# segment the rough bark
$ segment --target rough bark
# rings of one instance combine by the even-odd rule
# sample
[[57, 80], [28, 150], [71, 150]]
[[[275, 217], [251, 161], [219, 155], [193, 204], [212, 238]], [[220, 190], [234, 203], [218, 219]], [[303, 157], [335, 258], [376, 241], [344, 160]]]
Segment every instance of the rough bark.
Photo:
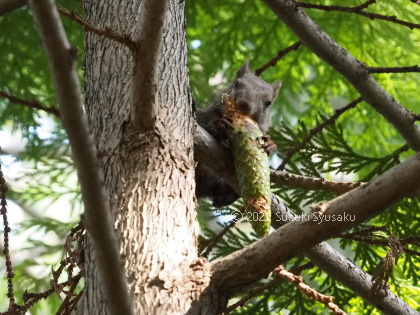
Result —
[[[185, 35], [184, 1], [169, 1], [168, 10], [163, 28], [163, 37], [158, 61], [156, 105], [156, 121], [153, 130], [140, 134], [130, 122], [132, 73], [133, 63], [129, 49], [111, 41], [87, 33], [85, 43], [86, 109], [97, 143], [98, 151], [102, 159], [106, 186], [109, 195], [130, 292], [133, 297], [136, 314], [168, 314], [185, 313], [200, 293], [203, 283], [209, 282], [209, 277], [205, 261], [199, 260], [196, 251], [196, 226], [193, 147], [192, 131], [193, 125], [187, 66], [187, 49]], [[127, 1], [117, 2], [110, 0], [101, 2], [87, 1], [84, 6], [88, 21], [100, 28], [109, 27], [120, 33], [132, 35], [140, 5], [139, 1]], [[105, 306], [101, 303], [100, 282], [90, 246], [86, 255], [86, 291], [79, 309], [79, 314], [106, 314]]]

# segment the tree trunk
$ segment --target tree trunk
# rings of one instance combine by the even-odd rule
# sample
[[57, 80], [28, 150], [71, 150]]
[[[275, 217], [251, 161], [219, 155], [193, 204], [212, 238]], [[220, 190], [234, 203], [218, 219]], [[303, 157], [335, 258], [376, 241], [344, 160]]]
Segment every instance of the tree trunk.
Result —
[[[85, 103], [91, 129], [94, 135], [105, 174], [105, 184], [109, 195], [129, 290], [133, 298], [135, 314], [165, 314], [186, 313], [208, 282], [209, 278], [206, 262], [198, 259], [196, 248], [196, 217], [194, 191], [193, 127], [192, 108], [189, 86], [185, 29], [184, 2], [176, 0], [169, 1], [159, 59], [157, 95], [158, 116], [154, 130], [143, 134], [136, 132], [130, 122], [131, 76], [133, 64], [130, 50], [122, 45], [94, 35], [86, 34], [85, 45]], [[132, 34], [141, 1], [106, 1], [84, 1], [84, 7], [87, 20], [98, 28], [110, 28], [121, 34]], [[102, 298], [100, 281], [95, 265], [94, 253], [88, 239], [85, 264], [86, 278], [85, 291], [77, 311], [81, 314], [106, 314], [106, 307]]]

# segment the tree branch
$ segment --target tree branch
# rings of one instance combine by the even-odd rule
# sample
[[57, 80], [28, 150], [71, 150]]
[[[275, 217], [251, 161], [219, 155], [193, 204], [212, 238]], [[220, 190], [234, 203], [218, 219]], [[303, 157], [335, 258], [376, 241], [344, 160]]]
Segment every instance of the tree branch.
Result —
[[279, 170], [283, 170], [287, 164], [295, 154], [307, 145], [312, 139], [316, 135], [322, 131], [322, 130], [331, 125], [345, 112], [350, 109], [355, 107], [359, 103], [363, 100], [361, 97], [358, 98], [342, 108], [336, 110], [334, 114], [326, 120], [322, 122], [315, 127], [309, 131], [308, 135], [300, 142], [293, 147], [292, 149], [287, 152], [285, 157], [280, 165], [277, 169]]
[[340, 307], [333, 302], [333, 297], [324, 295], [320, 293], [303, 282], [303, 278], [292, 273], [286, 270], [285, 270], [283, 266], [280, 266], [275, 269], [273, 273], [278, 277], [287, 281], [291, 283], [305, 295], [309, 298], [311, 298], [325, 305], [335, 315], [347, 315], [343, 310], [339, 308]]
[[416, 72], [420, 72], [420, 67], [417, 65], [413, 65], [415, 66], [399, 67], [367, 67], [369, 73], [403, 73]]
[[0, 97], [7, 98], [10, 102], [22, 105], [26, 107], [37, 109], [44, 111], [48, 113], [52, 114], [58, 118], [60, 118], [60, 113], [58, 108], [50, 107], [51, 106], [46, 106], [37, 101], [34, 100], [30, 101], [10, 94], [5, 92], [0, 91]]
[[92, 239], [95, 252], [97, 266], [100, 274], [108, 309], [111, 314], [133, 314], [130, 297], [129, 298], [115, 232], [112, 225], [109, 201], [106, 196], [103, 184], [103, 175], [97, 159], [94, 142], [89, 132], [87, 121], [82, 108], [82, 101], [79, 82], [75, 67], [75, 50], [68, 41], [56, 7], [52, 0], [30, 0], [29, 2], [45, 49], [47, 54], [56, 91], [63, 124], [68, 136], [80, 183], [83, 202], [85, 209], [84, 217], [86, 229]]
[[278, 50], [277, 56], [261, 67], [255, 70], [255, 75], [258, 76], [260, 75], [271, 66], [274, 67], [277, 63], [280, 60], [291, 51], [296, 50], [302, 45], [302, 41], [298, 41], [286, 48], [279, 51]]
[[420, 187], [420, 152], [416, 155], [374, 179], [366, 185], [355, 189], [328, 202], [317, 206], [314, 210], [283, 226], [265, 238], [256, 242], [245, 248], [219, 260], [212, 267], [212, 281], [214, 286], [230, 293], [236, 292], [240, 288], [266, 276], [278, 265], [296, 255], [303, 250], [320, 242], [336, 235], [349, 228], [357, 225], [383, 211], [392, 204], [413, 192]]
[[15, 10], [23, 6], [27, 5], [27, 0], [0, 0], [0, 16], [2, 16]]
[[59, 6], [58, 7], [58, 11], [61, 15], [65, 16], [75, 22], [82, 26], [84, 30], [100, 36], [102, 36], [120, 43], [126, 46], [132, 50], [135, 48], [135, 43], [131, 39], [129, 35], [122, 35], [118, 33], [111, 29], [99, 29], [93, 26], [88, 22], [81, 17], [76, 13], [72, 11], [71, 12]]
[[[353, 290], [354, 292], [379, 309], [390, 314], [410, 314], [414, 315], [418, 314], [390, 291], [388, 289], [386, 297], [371, 296], [371, 276], [360, 269], [353, 263], [334, 250], [328, 243], [324, 242], [316, 246], [302, 251], [307, 256], [323, 270], [332, 277]], [[220, 145], [212, 136], [201, 127], [197, 125], [196, 131], [194, 135], [194, 148], [197, 159], [211, 168], [223, 177], [232, 188], [239, 192], [239, 186], [231, 159], [228, 150]], [[272, 194], [272, 227], [278, 228], [290, 221], [295, 220], [298, 216], [285, 206], [278, 197]]]
[[284, 185], [295, 188], [301, 188], [311, 190], [322, 190], [335, 193], [340, 194], [347, 192], [353, 189], [365, 184], [364, 182], [342, 182], [324, 179], [325, 178], [315, 178], [293, 174], [280, 171], [271, 170], [271, 181], [279, 185]]
[[376, 0], [370, 0], [361, 5], [353, 7], [351, 8], [357, 11], [359, 11], [367, 8], [372, 4], [376, 3]]
[[[311, 9], [317, 9], [326, 11], [331, 12], [329, 11], [345, 12], [352, 13], [367, 17], [372, 20], [376, 19], [391, 22], [408, 27], [411, 29], [420, 29], [420, 24], [413, 23], [405, 21], [399, 19], [395, 16], [390, 16], [369, 12], [363, 11], [361, 10], [365, 8], [363, 6], [352, 7], [332, 6], [301, 2], [297, 2], [296, 5], [299, 7]], [[369, 1], [369, 5], [377, 1]]]
[[210, 253], [214, 247], [223, 237], [231, 228], [233, 228], [239, 218], [240, 217], [238, 217], [234, 219], [224, 227], [222, 231], [221, 231], [216, 235], [210, 239], [203, 241], [203, 247], [201, 251], [199, 247], [199, 250], [200, 256], [207, 258]]
[[163, 27], [168, 4], [166, 0], [143, 0], [140, 6], [137, 24], [134, 37], [137, 48], [133, 51], [134, 64], [132, 86], [132, 109], [131, 118], [135, 127], [143, 131], [149, 131], [155, 129], [155, 121], [158, 114], [157, 109], [157, 101], [156, 97], [157, 87], [158, 58], [163, 35]]
[[302, 41], [306, 46], [340, 73], [358, 90], [363, 100], [372, 106], [390, 122], [406, 140], [412, 149], [416, 151], [420, 150], [420, 126], [414, 123], [410, 112], [406, 109], [387, 93], [369, 74], [367, 67], [358, 60], [349, 54], [344, 48], [339, 45], [320, 28], [303, 10], [299, 8], [297, 3], [292, 0], [262, 0]]
[[[246, 296], [245, 296], [235, 303], [225, 309], [224, 314], [229, 313], [238, 308], [244, 306], [246, 302], [247, 302], [251, 299], [262, 293], [263, 291], [273, 289], [280, 284], [283, 280], [283, 279], [277, 277], [267, 283], [263, 284], [256, 288], [249, 291]], [[299, 275], [302, 271], [313, 267], [314, 265], [310, 262], [300, 266], [292, 268], [289, 272], [295, 275]]]

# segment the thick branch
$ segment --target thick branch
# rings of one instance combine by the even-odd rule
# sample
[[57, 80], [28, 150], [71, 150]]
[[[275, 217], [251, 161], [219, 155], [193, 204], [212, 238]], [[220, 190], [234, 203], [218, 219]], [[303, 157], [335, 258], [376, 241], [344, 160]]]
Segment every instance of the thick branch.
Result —
[[[340, 260], [341, 255], [324, 242], [312, 248], [304, 250], [304, 255], [308, 254], [320, 268], [334, 278], [350, 288], [356, 293], [379, 309], [384, 311], [388, 314], [417, 314], [410, 307], [388, 290], [386, 299], [372, 295], [370, 289], [369, 281], [371, 277], [357, 267], [350, 261], [344, 258]], [[198, 126], [194, 136], [195, 154], [198, 160], [210, 167], [223, 176], [230, 186], [239, 192], [239, 187], [233, 165], [228, 151], [224, 148], [209, 134], [202, 127]], [[277, 228], [289, 221], [295, 220], [298, 216], [291, 211], [281, 202], [277, 196], [273, 195], [272, 202], [273, 221], [272, 222], [273, 227]], [[343, 264], [343, 260], [347, 260], [347, 264]], [[346, 267], [351, 265], [355, 268]]]
[[33, 12], [42, 41], [47, 54], [56, 91], [63, 124], [68, 136], [80, 183], [85, 212], [84, 216], [86, 229], [90, 235], [93, 242], [98, 270], [99, 270], [108, 308], [111, 314], [132, 314], [131, 302], [129, 298], [115, 232], [112, 225], [109, 203], [104, 190], [102, 173], [96, 155], [94, 142], [89, 132], [87, 121], [82, 108], [82, 101], [79, 82], [75, 67], [75, 50], [68, 41], [56, 7], [52, 0], [30, 0], [29, 4]]
[[358, 90], [363, 100], [369, 104], [387, 119], [399, 132], [406, 140], [412, 149], [416, 151], [420, 151], [420, 126], [414, 123], [410, 112], [406, 109], [387, 93], [369, 74], [367, 67], [348, 53], [344, 48], [339, 45], [320, 28], [302, 9], [298, 8], [296, 2], [291, 0], [262, 0], [302, 41], [305, 45], [339, 72]]
[[159, 53], [163, 35], [163, 27], [165, 20], [165, 14], [167, 10], [167, 0], [143, 0], [139, 10], [138, 21], [134, 36], [134, 40], [137, 46], [133, 51], [134, 63], [132, 87], [132, 111], [131, 116], [135, 127], [143, 131], [153, 130], [155, 126], [155, 121], [158, 114], [157, 109], [157, 82], [158, 60]]
[[336, 235], [349, 228], [359, 224], [381, 212], [393, 203], [414, 192], [420, 185], [420, 152], [405, 162], [400, 164], [366, 184], [317, 207], [312, 212], [302, 215], [298, 219], [283, 226], [265, 238], [216, 262], [212, 267], [213, 275], [212, 279], [214, 287], [221, 288], [228, 292], [234, 292], [251, 283], [266, 276], [278, 265], [296, 255], [304, 249]]
[[0, 0], [0, 16], [2, 16], [15, 10], [23, 6], [27, 5], [27, 0]]

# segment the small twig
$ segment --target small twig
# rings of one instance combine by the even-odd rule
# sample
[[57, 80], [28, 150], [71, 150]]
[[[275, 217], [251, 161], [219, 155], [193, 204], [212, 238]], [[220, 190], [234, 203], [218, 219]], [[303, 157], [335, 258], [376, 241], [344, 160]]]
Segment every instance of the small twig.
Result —
[[314, 289], [307, 285], [303, 282], [303, 278], [292, 273], [286, 270], [285, 270], [283, 266], [279, 266], [274, 270], [274, 274], [282, 279], [289, 281], [291, 283], [308, 297], [316, 300], [322, 303], [336, 315], [345, 315], [346, 313], [342, 310], [335, 304], [332, 301], [334, 297], [324, 295], [318, 292]]
[[71, 314], [73, 310], [74, 310], [77, 305], [78, 301], [79, 301], [83, 294], [83, 290], [81, 290], [77, 295], [75, 298], [70, 301], [69, 309], [69, 313]]
[[14, 273], [12, 264], [10, 256], [9, 245], [9, 234], [11, 230], [8, 222], [7, 215], [7, 205], [6, 196], [8, 189], [1, 168], [1, 164], [0, 167], [0, 213], [2, 217], [4, 229], [4, 241], [3, 252], [5, 259], [6, 271], [8, 286], [7, 292], [7, 296], [9, 299], [9, 306], [8, 310], [11, 311], [15, 308], [15, 302], [13, 285], [13, 281]]
[[0, 97], [2, 97], [7, 99], [11, 102], [28, 107], [36, 109], [42, 110], [55, 116], [59, 118], [60, 117], [60, 113], [58, 108], [50, 107], [51, 106], [46, 106], [35, 100], [31, 101], [18, 97], [2, 91], [0, 91]]
[[71, 310], [74, 305], [73, 303], [74, 299], [77, 299], [80, 294], [80, 293], [76, 295], [74, 293], [75, 289], [81, 278], [81, 274], [80, 273], [73, 278], [72, 278], [70, 284], [69, 282], [70, 288], [67, 292], [65, 292], [66, 297], [65, 298], [62, 302], [59, 309], [56, 313], [57, 314], [71, 314]]
[[[226, 308], [226, 309], [223, 314], [227, 314], [239, 307], [243, 307], [247, 301], [260, 294], [264, 291], [266, 290], [275, 288], [282, 280], [279, 278], [275, 278], [267, 283], [249, 291], [246, 296], [245, 296], [237, 302]], [[311, 262], [295, 267], [290, 270], [290, 272], [296, 275], [298, 275], [303, 271], [307, 269], [311, 268], [315, 265]]]
[[308, 262], [299, 266], [295, 266], [288, 271], [296, 275], [299, 275], [304, 271], [312, 268], [316, 265], [312, 262]]
[[408, 0], [418, 5], [420, 5], [420, 0]]
[[307, 145], [312, 139], [316, 135], [322, 131], [322, 130], [331, 125], [345, 112], [350, 109], [355, 107], [359, 103], [362, 101], [362, 97], [358, 98], [342, 108], [335, 111], [335, 112], [331, 117], [319, 124], [315, 127], [309, 131], [308, 135], [299, 143], [286, 153], [285, 157], [280, 165], [276, 170], [283, 170], [287, 164], [295, 154]]
[[390, 159], [394, 158], [398, 158], [400, 154], [409, 150], [410, 148], [408, 144], [406, 143], [387, 156], [383, 157], [386, 158], [388, 157]]
[[74, 21], [83, 27], [85, 31], [93, 33], [97, 35], [105, 37], [109, 39], [120, 43], [126, 46], [131, 50], [135, 50], [135, 44], [129, 35], [125, 34], [122, 35], [109, 28], [103, 29], [99, 29], [93, 26], [74, 11], [70, 11], [57, 5], [58, 12], [62, 15]]
[[295, 4], [299, 7], [310, 9], [314, 9], [323, 10], [328, 12], [333, 11], [353, 13], [370, 18], [372, 20], [377, 19], [391, 22], [408, 27], [411, 29], [420, 29], [420, 24], [413, 23], [405, 21], [399, 19], [395, 16], [390, 16], [369, 12], [363, 11], [359, 8], [362, 6], [354, 7], [332, 6], [325, 5], [321, 5], [310, 3], [302, 2], [298, 2]]
[[[214, 247], [223, 237], [232, 227], [234, 227], [237, 222], [239, 218], [239, 217], [234, 218], [229, 224], [224, 227], [223, 230], [216, 235], [212, 238], [207, 241], [205, 246], [203, 249], [204, 252], [202, 253], [204, 254], [200, 255], [207, 258], [211, 251]], [[204, 250], [205, 248], [205, 252]]]
[[358, 6], [353, 7], [353, 10], [358, 11], [360, 11], [367, 8], [372, 4], [376, 3], [376, 0], [370, 0], [366, 2], [365, 3]]
[[325, 11], [334, 11], [347, 12], [351, 13], [358, 12], [366, 8], [372, 4], [376, 2], [376, 0], [370, 0], [363, 4], [358, 6], [349, 7], [330, 5], [326, 5], [310, 3], [302, 2], [296, 2], [296, 6], [306, 8], [313, 9], [317, 9]]
[[272, 182], [280, 185], [284, 185], [295, 188], [300, 188], [310, 190], [322, 190], [338, 194], [342, 194], [351, 190], [355, 188], [365, 184], [364, 182], [344, 182], [329, 180], [322, 178], [316, 178], [310, 177], [289, 173], [283, 171], [279, 171], [271, 170], [271, 180]]
[[389, 287], [387, 284], [392, 273], [393, 267], [398, 261], [399, 258], [405, 251], [403, 246], [398, 238], [397, 238], [392, 234], [388, 236], [388, 245], [390, 249], [385, 257], [381, 262], [379, 268], [372, 277], [373, 284], [372, 287], [372, 291], [374, 295], [386, 295], [386, 291]]
[[255, 70], [255, 75], [257, 76], [261, 75], [264, 71], [270, 67], [274, 67], [277, 63], [280, 60], [291, 51], [296, 50], [302, 45], [302, 42], [299, 40], [290, 46], [282, 50], [278, 51], [277, 56], [261, 67]]
[[[386, 246], [391, 247], [390, 242], [390, 238], [391, 236], [399, 242], [405, 252], [416, 256], [420, 256], [420, 252], [411, 250], [407, 246], [408, 244], [420, 246], [420, 236], [411, 236], [406, 238], [398, 239], [391, 233], [387, 227], [383, 226], [372, 226], [360, 230], [349, 233], [342, 233], [339, 237], [346, 239], [364, 243], [371, 245]], [[380, 234], [377, 232], [381, 232], [386, 234], [386, 236]]]
[[[386, 226], [372, 226], [361, 230], [350, 233], [344, 233], [339, 236], [342, 238], [359, 242], [362, 242], [371, 245], [382, 246], [386, 246], [390, 248], [385, 258], [382, 259], [379, 269], [372, 278], [373, 282], [372, 290], [375, 295], [384, 294], [384, 290], [387, 289], [387, 283], [392, 272], [393, 266], [404, 253], [416, 256], [420, 256], [420, 252], [408, 249], [407, 245], [410, 244], [420, 246], [420, 237], [416, 236], [411, 236], [406, 238], [400, 239], [392, 234]], [[380, 234], [378, 232], [386, 233], [386, 235]]]
[[415, 66], [399, 67], [367, 67], [368, 72], [371, 73], [403, 73], [416, 72], [420, 72], [420, 68], [419, 65], [413, 65]]
[[[26, 314], [26, 312], [38, 302], [42, 299], [47, 299], [51, 294], [55, 292], [55, 288], [51, 288], [41, 293], [32, 293], [25, 291], [23, 295], [23, 300], [24, 304], [22, 306], [18, 305], [17, 305], [16, 309], [17, 309], [21, 312], [18, 314]], [[67, 286], [73, 286], [75, 282], [77, 284], [81, 278], [82, 276], [80, 273], [74, 277], [73, 278], [58, 284], [59, 288], [63, 288]], [[82, 294], [83, 290], [81, 290], [81, 291], [72, 301], [72, 302], [77, 299], [80, 294]], [[0, 313], [2, 315], [5, 313]]]
[[264, 291], [266, 290], [275, 288], [281, 281], [281, 280], [276, 278], [270, 281], [269, 282], [249, 291], [246, 296], [245, 296], [241, 299], [235, 303], [226, 308], [224, 312], [222, 313], [227, 314], [240, 307], [243, 307], [247, 301], [260, 294]]

